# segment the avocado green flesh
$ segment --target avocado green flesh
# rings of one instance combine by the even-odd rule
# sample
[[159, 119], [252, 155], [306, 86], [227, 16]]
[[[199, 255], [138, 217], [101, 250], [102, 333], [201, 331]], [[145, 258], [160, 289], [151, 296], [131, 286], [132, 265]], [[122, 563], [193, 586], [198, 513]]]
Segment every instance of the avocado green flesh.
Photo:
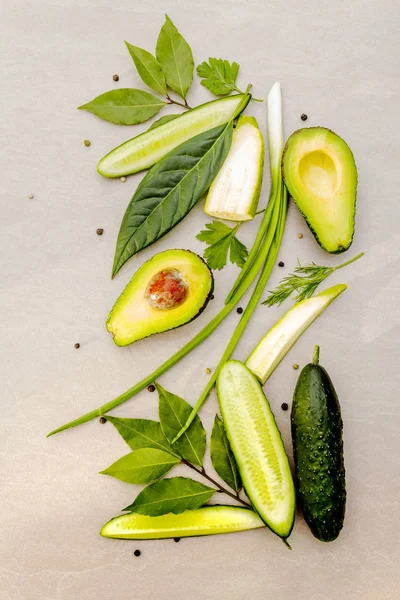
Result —
[[159, 161], [169, 152], [189, 139], [208, 130], [226, 123], [232, 118], [243, 98], [244, 94], [238, 94], [233, 96], [209, 102], [187, 112], [155, 128], [150, 129], [115, 148], [100, 160], [97, 167], [98, 172], [105, 177], [113, 178], [132, 174], [151, 167]]
[[357, 170], [352, 152], [344, 140], [328, 129], [319, 127], [297, 130], [288, 139], [282, 159], [282, 173], [289, 192], [321, 247], [331, 253], [339, 253], [348, 249], [353, 239], [354, 228], [357, 182]]
[[242, 362], [228, 361], [222, 369], [217, 382], [217, 394], [226, 432], [236, 459], [245, 490], [253, 506], [267, 526], [279, 536], [284, 538], [288, 537], [293, 526], [295, 511], [295, 491], [290, 467], [281, 436], [268, 402], [258, 381]]
[[[167, 250], [154, 256], [140, 267], [116, 302], [109, 315], [106, 323], [107, 329], [113, 336], [114, 342], [119, 346], [125, 346], [147, 336], [169, 330], [185, 324], [192, 320], [202, 312], [208, 301], [213, 289], [213, 279], [211, 271], [200, 257], [188, 250]], [[178, 271], [187, 286], [187, 294], [183, 302], [177, 306], [166, 310], [159, 310], [153, 307], [146, 296], [147, 286], [154, 276], [161, 271], [171, 269]]]
[[338, 284], [308, 299], [303, 300], [291, 308], [267, 333], [257, 345], [246, 361], [246, 365], [256, 376], [262, 384], [264, 384], [294, 344], [304, 332], [325, 309], [329, 306], [331, 302], [343, 292], [348, 287], [344, 284]]
[[336, 539], [342, 529], [344, 520], [346, 496], [342, 432], [342, 421], [339, 402], [333, 385], [327, 372], [320, 365], [308, 364], [300, 374], [294, 394], [291, 417], [292, 433], [296, 478], [298, 504], [302, 511], [305, 519], [315, 537], [326, 542]]
[[180, 537], [200, 536], [236, 532], [264, 527], [264, 524], [255, 512], [245, 508], [229, 506], [215, 505], [217, 506], [209, 506], [194, 510], [189, 510], [179, 514], [167, 514], [155, 517], [132, 513], [117, 517], [105, 524], [100, 532], [103, 537], [125, 539], [158, 539]]
[[205, 213], [213, 217], [236, 221], [245, 221], [253, 218], [257, 209], [262, 184], [264, 159], [264, 142], [255, 117], [240, 116], [233, 134], [232, 144], [227, 157], [218, 174], [214, 180], [209, 190], [204, 209]]

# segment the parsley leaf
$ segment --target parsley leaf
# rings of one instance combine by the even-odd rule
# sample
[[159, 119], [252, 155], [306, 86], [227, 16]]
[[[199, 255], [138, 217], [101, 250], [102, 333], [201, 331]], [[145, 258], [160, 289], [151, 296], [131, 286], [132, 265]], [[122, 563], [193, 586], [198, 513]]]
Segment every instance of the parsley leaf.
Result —
[[197, 73], [202, 79], [200, 83], [216, 96], [223, 96], [228, 95], [233, 91], [241, 92], [236, 86], [236, 81], [239, 70], [239, 64], [235, 62], [231, 63], [226, 60], [213, 58], [209, 58], [209, 64], [205, 61], [197, 67]]
[[226, 265], [229, 252], [229, 258], [231, 263], [236, 264], [239, 268], [243, 266], [248, 255], [248, 251], [245, 245], [239, 241], [235, 234], [241, 223], [238, 223], [235, 227], [231, 228], [222, 222], [214, 220], [213, 222], [205, 225], [206, 229], [203, 230], [196, 236], [200, 241], [205, 242], [208, 246], [203, 255], [209, 267], [214, 270], [222, 270]]

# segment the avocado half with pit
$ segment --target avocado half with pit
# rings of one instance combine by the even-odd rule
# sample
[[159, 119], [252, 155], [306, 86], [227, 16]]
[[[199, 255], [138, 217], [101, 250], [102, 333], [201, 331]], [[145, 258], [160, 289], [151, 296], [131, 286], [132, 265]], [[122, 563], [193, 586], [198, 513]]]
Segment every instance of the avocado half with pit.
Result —
[[286, 187], [321, 247], [330, 253], [341, 253], [348, 249], [352, 242], [354, 233], [357, 180], [357, 171], [353, 154], [346, 142], [332, 131], [323, 127], [302, 128], [292, 134], [287, 141], [282, 158], [282, 173]]
[[202, 258], [188, 250], [177, 249], [164, 251], [155, 255], [141, 266], [133, 276], [131, 280], [116, 302], [109, 315], [106, 323], [107, 329], [113, 336], [114, 342], [119, 346], [125, 346], [148, 336], [182, 326], [194, 319], [203, 311], [209, 300], [213, 290], [213, 277], [210, 270]]

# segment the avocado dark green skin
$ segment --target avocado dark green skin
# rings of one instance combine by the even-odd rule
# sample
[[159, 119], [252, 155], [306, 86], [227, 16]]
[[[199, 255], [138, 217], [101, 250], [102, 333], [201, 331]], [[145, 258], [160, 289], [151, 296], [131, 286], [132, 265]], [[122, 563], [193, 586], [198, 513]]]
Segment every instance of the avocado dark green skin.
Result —
[[343, 526], [346, 500], [345, 473], [342, 432], [343, 426], [338, 398], [330, 377], [324, 368], [315, 364], [307, 364], [301, 372], [294, 393], [291, 415], [291, 424], [296, 478], [297, 498], [298, 504], [313, 535], [321, 541], [328, 542], [337, 538]]
[[[296, 200], [290, 193], [290, 188], [288, 185], [287, 179], [285, 179], [285, 168], [284, 161], [285, 155], [289, 142], [293, 136], [301, 134], [305, 128], [301, 128], [294, 131], [286, 142], [282, 155], [281, 170], [282, 178], [288, 191], [290, 198], [292, 199], [300, 213], [303, 217], [312, 234], [321, 248], [331, 254], [340, 254], [348, 250], [352, 244], [354, 237], [355, 229], [356, 207], [357, 194], [354, 202], [353, 223], [353, 227], [352, 236], [348, 244], [345, 246], [340, 245], [335, 251], [327, 250], [316, 232], [311, 225], [306, 214], [305, 214]], [[339, 137], [335, 132], [328, 128], [324, 128]], [[319, 129], [320, 126], [316, 126], [306, 129]], [[358, 173], [356, 173], [357, 180], [358, 182]]]

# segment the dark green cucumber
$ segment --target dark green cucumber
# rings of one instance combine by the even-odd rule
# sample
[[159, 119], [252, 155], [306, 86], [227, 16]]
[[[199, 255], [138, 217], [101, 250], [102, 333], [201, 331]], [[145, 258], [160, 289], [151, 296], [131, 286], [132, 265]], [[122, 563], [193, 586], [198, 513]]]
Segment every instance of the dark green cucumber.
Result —
[[295, 466], [298, 504], [311, 531], [315, 537], [322, 541], [328, 542], [336, 539], [343, 527], [346, 497], [342, 431], [343, 427], [339, 401], [330, 377], [324, 368], [319, 365], [319, 347], [315, 346], [313, 361], [302, 369], [295, 389], [291, 414], [291, 425]]

